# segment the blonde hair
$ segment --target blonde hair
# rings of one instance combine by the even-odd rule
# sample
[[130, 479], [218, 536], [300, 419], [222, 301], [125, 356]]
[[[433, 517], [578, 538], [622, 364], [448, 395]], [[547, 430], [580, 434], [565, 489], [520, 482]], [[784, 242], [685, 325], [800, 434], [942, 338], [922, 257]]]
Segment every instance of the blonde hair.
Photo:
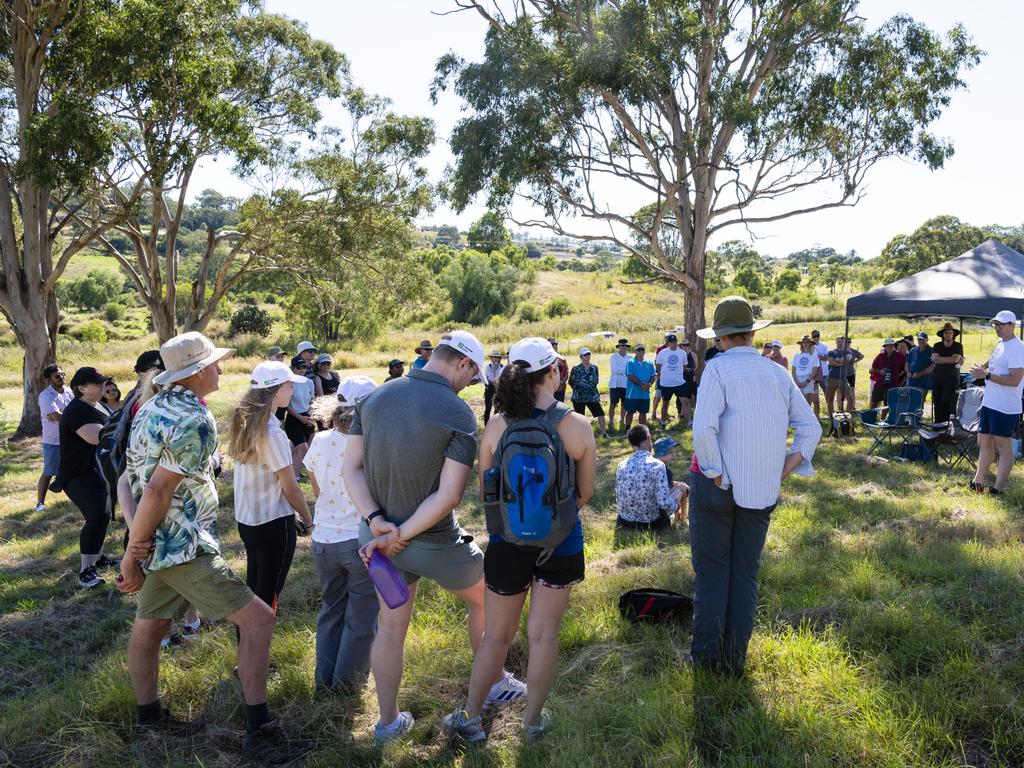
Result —
[[312, 401], [310, 408], [310, 416], [315, 420], [323, 424], [328, 424], [342, 432], [347, 432], [351, 424], [355, 411], [354, 406], [348, 406], [340, 402], [336, 395], [324, 395]]
[[245, 463], [256, 463], [264, 456], [268, 437], [268, 424], [274, 409], [273, 401], [282, 384], [273, 387], [257, 389], [252, 388], [248, 390], [232, 413], [228, 426], [229, 438], [229, 452], [236, 462]]
[[140, 376], [137, 391], [136, 405], [140, 406], [160, 391], [161, 387], [155, 383], [155, 379], [162, 371], [156, 367], [147, 371]]

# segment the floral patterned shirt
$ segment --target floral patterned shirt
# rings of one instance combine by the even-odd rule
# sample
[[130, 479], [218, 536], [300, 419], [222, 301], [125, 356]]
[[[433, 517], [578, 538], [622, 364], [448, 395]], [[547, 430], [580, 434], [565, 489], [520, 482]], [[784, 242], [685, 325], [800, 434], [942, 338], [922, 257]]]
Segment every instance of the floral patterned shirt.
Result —
[[600, 396], [598, 390], [599, 375], [597, 365], [586, 366], [579, 364], [572, 368], [569, 378], [570, 383], [573, 389], [571, 398], [573, 402], [584, 403], [600, 402]]
[[145, 571], [153, 572], [191, 561], [202, 553], [220, 554], [220, 546], [215, 535], [218, 500], [214, 479], [212, 459], [217, 447], [217, 427], [212, 415], [191, 390], [181, 386], [172, 385], [143, 404], [133, 420], [127, 453], [127, 473], [133, 496], [138, 504], [150, 478], [159, 465], [183, 477], [175, 490], [164, 518], [155, 531], [155, 548], [142, 564]]
[[646, 450], [638, 450], [620, 463], [616, 473], [616, 493], [618, 517], [628, 522], [649, 523], [656, 521], [662, 512], [669, 514], [679, 505], [670, 492], [666, 465]]

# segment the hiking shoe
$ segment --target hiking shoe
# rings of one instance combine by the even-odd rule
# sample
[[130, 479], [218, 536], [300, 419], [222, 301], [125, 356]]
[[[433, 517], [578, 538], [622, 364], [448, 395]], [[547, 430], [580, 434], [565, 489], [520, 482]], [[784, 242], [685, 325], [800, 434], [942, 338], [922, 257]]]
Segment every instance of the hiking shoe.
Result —
[[246, 733], [243, 740], [243, 755], [270, 764], [282, 764], [292, 760], [298, 756], [293, 753], [286, 735], [275, 720], [271, 720], [254, 731]]
[[39, 512], [46, 511], [46, 506], [42, 503], [38, 503], [34, 508], [33, 512]]
[[969, 490], [979, 493], [985, 493], [985, 486], [981, 483], [977, 483], [972, 480], [968, 484]]
[[544, 708], [541, 713], [539, 725], [530, 725], [523, 721], [523, 737], [527, 742], [532, 743], [541, 739], [545, 734], [551, 723], [552, 718], [548, 710]]
[[180, 626], [180, 635], [184, 641], [190, 641], [195, 639], [202, 633], [207, 631], [212, 628], [212, 623], [204, 617], [200, 617], [199, 621], [194, 625], [182, 622]]
[[401, 711], [395, 721], [386, 725], [379, 720], [374, 728], [374, 738], [378, 745], [382, 745], [395, 740], [407, 733], [411, 730], [415, 722], [411, 713], [407, 711]]
[[481, 716], [470, 718], [465, 710], [459, 709], [441, 718], [443, 728], [450, 738], [456, 738], [467, 744], [481, 743], [487, 739], [487, 734], [482, 725]]
[[1002, 495], [1003, 491], [994, 487], [990, 487], [988, 491], [990, 495]]
[[484, 706], [493, 707], [503, 706], [519, 700], [525, 697], [527, 693], [527, 684], [518, 680], [510, 673], [506, 671], [501, 679], [493, 685], [484, 702]]
[[95, 588], [105, 583], [104, 579], [98, 575], [94, 566], [89, 566], [80, 572], [79, 581], [80, 588]]
[[183, 720], [173, 717], [168, 708], [162, 708], [160, 718], [154, 722], [146, 723], [137, 722], [135, 729], [138, 736], [150, 733], [178, 737], [190, 737], [205, 729], [207, 725], [205, 719]]
[[113, 558], [109, 557], [104, 554], [98, 559], [94, 565], [95, 569], [116, 569], [120, 568], [121, 558]]

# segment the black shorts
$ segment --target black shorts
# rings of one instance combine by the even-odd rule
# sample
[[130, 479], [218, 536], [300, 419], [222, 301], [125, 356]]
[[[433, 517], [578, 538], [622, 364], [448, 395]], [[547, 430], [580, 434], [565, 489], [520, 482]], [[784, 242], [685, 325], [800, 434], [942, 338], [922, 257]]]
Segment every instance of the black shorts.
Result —
[[690, 394], [688, 385], [684, 383], [684, 384], [672, 387], [661, 386], [661, 391], [663, 399], [670, 402], [673, 397], [681, 399], [689, 398]]
[[543, 550], [537, 547], [521, 546], [502, 541], [489, 543], [484, 558], [484, 577], [487, 588], [494, 593], [505, 596], [519, 595], [528, 590], [534, 581], [543, 586], [556, 589], [568, 588], [582, 581], [585, 574], [585, 564], [583, 551], [573, 555], [552, 555], [541, 565], [536, 564]]
[[584, 403], [580, 403], [573, 401], [573, 410], [578, 414], [583, 415], [588, 408], [592, 416], [597, 417], [606, 415], [600, 402], [600, 401]]
[[[285, 417], [284, 429], [287, 436], [293, 445], [299, 445], [310, 442], [316, 431], [316, 426], [307, 426], [294, 417], [290, 413]], [[308, 416], [308, 413], [302, 415]]]
[[610, 405], [614, 407], [616, 405], [621, 401], [625, 400], [626, 394], [626, 388], [624, 387], [609, 388]]
[[651, 402], [649, 398], [626, 398], [624, 401], [624, 409], [626, 413], [640, 413], [647, 414], [650, 409]]
[[647, 522], [643, 522], [629, 521], [617, 516], [616, 523], [616, 527], [627, 530], [652, 531], [660, 531], [668, 529], [671, 525], [670, 519], [667, 513], [663, 512], [659, 512], [658, 518], [653, 521]]

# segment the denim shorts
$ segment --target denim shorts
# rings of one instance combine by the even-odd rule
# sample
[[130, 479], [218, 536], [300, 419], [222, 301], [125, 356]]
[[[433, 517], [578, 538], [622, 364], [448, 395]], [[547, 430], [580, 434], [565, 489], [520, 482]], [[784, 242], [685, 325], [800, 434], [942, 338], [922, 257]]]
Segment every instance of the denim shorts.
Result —
[[42, 444], [43, 466], [42, 474], [51, 477], [57, 476], [60, 464], [60, 444], [47, 444]]

